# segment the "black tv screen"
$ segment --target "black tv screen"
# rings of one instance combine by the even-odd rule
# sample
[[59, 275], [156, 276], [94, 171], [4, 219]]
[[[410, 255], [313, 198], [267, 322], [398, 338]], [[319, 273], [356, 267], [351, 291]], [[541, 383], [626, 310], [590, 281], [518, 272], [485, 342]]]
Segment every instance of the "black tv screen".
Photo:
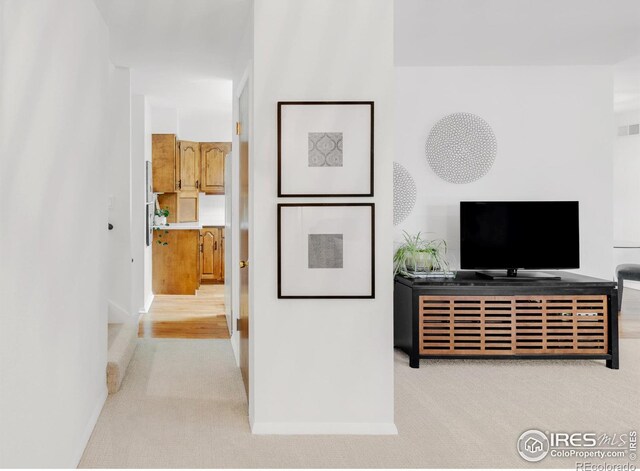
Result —
[[542, 202], [460, 202], [461, 255], [461, 269], [568, 269], [579, 268], [579, 205], [577, 201], [546, 201]]

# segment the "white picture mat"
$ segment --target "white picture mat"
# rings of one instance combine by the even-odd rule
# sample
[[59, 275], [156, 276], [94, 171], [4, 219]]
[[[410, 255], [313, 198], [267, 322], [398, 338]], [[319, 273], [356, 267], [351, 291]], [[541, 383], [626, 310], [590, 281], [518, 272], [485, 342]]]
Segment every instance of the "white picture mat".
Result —
[[[281, 193], [286, 194], [368, 194], [371, 190], [371, 104], [354, 104], [352, 105], [281, 105]], [[343, 136], [343, 167], [308, 167], [308, 136], [309, 132], [341, 132]]]
[[[372, 296], [372, 249], [371, 245], [372, 211], [371, 206], [301, 206], [294, 207], [282, 206], [281, 211], [281, 296]], [[343, 234], [343, 269], [308, 269], [308, 234]]]

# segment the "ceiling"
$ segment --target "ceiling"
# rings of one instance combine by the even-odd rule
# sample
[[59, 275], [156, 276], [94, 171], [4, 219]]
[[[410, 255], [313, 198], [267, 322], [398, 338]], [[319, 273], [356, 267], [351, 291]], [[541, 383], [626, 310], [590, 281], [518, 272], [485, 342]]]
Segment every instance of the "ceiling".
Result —
[[604, 65], [615, 64], [640, 54], [640, 0], [395, 0], [395, 63], [400, 66], [439, 66]]
[[131, 93], [146, 95], [151, 105], [161, 107], [203, 109], [231, 109], [232, 103], [232, 81], [228, 79], [195, 77], [158, 67], [132, 68], [131, 79]]
[[110, 53], [112, 62], [116, 65], [133, 68], [145, 68], [151, 70], [162, 70], [191, 77], [214, 77], [231, 79], [235, 62], [236, 48], [240, 43], [250, 16], [251, 0], [94, 0], [110, 30]]

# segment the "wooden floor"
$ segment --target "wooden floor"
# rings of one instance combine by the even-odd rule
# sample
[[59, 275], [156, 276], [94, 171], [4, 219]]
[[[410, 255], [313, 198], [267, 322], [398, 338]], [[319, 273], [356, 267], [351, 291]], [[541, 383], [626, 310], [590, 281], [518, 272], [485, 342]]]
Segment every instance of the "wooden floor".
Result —
[[640, 290], [625, 288], [623, 294], [623, 302], [622, 311], [619, 318], [620, 326], [620, 337], [625, 338], [640, 339]]
[[177, 338], [208, 339], [228, 339], [229, 335], [224, 308], [224, 285], [217, 284], [213, 285], [203, 284], [195, 296], [183, 295], [156, 295], [149, 311], [139, 320], [138, 338]]

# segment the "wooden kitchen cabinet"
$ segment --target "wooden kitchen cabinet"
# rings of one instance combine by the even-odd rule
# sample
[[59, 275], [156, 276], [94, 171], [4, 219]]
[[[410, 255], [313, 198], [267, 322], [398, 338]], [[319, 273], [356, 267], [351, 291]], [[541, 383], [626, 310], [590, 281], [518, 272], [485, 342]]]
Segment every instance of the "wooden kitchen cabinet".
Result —
[[158, 206], [162, 209], [166, 209], [169, 210], [169, 215], [167, 218], [167, 223], [174, 223], [178, 222], [178, 193], [163, 193], [157, 195]]
[[200, 232], [200, 243], [201, 241], [200, 252], [201, 281], [204, 283], [209, 282], [224, 282], [224, 227], [204, 227]]
[[182, 191], [177, 194], [177, 214], [178, 222], [198, 222], [199, 218], [199, 193], [196, 191]]
[[152, 134], [152, 178], [153, 192], [159, 193], [166, 192], [176, 192], [176, 134]]
[[152, 246], [152, 288], [154, 294], [177, 294], [194, 295], [199, 285], [199, 247], [200, 231], [196, 229], [192, 230], [167, 230], [159, 229], [154, 231], [154, 238]]
[[198, 222], [199, 218], [199, 197], [197, 192], [189, 192], [165, 193], [157, 195], [158, 204], [161, 209], [169, 209], [169, 214], [166, 221], [169, 223], [192, 222]]
[[201, 178], [200, 191], [210, 194], [225, 194], [224, 178], [225, 172], [225, 157], [231, 150], [231, 142], [205, 142], [200, 144], [201, 162], [201, 169], [200, 176]]
[[179, 192], [188, 191], [193, 191], [198, 192], [200, 185], [200, 145], [198, 142], [186, 141], [179, 141], [179, 155], [176, 164], [178, 182], [177, 187]]

